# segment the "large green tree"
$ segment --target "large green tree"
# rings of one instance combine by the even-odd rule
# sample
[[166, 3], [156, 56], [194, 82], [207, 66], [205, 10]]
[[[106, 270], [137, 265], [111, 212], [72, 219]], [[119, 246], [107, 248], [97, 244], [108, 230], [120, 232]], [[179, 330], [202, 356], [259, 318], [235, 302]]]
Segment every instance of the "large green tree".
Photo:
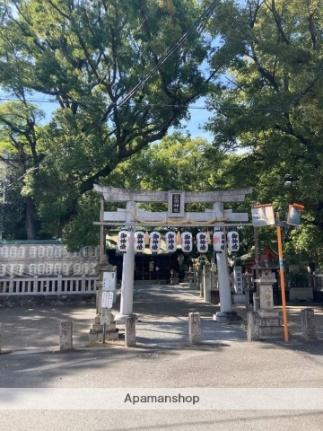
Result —
[[26, 100], [14, 102], [6, 102], [0, 105], [0, 161], [3, 167], [0, 176], [1, 186], [5, 198], [2, 203], [3, 223], [3, 228], [6, 238], [17, 237], [31, 239], [35, 237], [36, 231], [39, 225], [36, 212], [35, 202], [32, 194], [22, 193], [24, 185], [24, 178], [28, 172], [32, 179], [37, 173], [42, 156], [41, 149], [37, 144], [38, 138], [38, 131], [36, 124], [42, 117], [42, 112], [34, 106], [27, 103]]
[[[208, 78], [199, 66], [207, 56], [209, 40], [200, 36], [197, 30], [190, 31], [186, 41], [167, 62], [160, 64], [166, 49], [172, 46], [187, 30], [191, 29], [201, 12], [200, 1], [194, 0], [2, 0], [0, 9], [1, 17], [0, 48], [0, 86], [20, 100], [27, 99], [34, 92], [54, 98], [59, 105], [50, 122], [43, 129], [36, 142], [36, 148], [41, 146], [43, 156], [36, 174], [25, 178], [26, 186], [25, 192], [36, 200], [38, 213], [43, 222], [43, 228], [54, 235], [60, 235], [63, 227], [75, 217], [85, 194], [91, 190], [94, 183], [108, 176], [121, 161], [125, 160], [151, 143], [164, 137], [170, 126], [176, 126], [188, 113], [188, 105], [206, 91]], [[156, 66], [156, 72], [132, 93], [132, 89], [151, 71]]]
[[[179, 133], [174, 133], [165, 137], [159, 142], [151, 145], [122, 163], [106, 178], [101, 183], [134, 190], [213, 190], [217, 188], [226, 188], [229, 178], [223, 175], [231, 161], [237, 157], [225, 155], [222, 151], [217, 150], [203, 138], [192, 138]], [[96, 193], [92, 192], [83, 197], [82, 204], [76, 218], [64, 228], [64, 235], [70, 247], [77, 248], [82, 244], [97, 244], [97, 238], [98, 230], [97, 226], [93, 226], [93, 221], [98, 219], [98, 197]], [[154, 210], [163, 210], [162, 204], [145, 204], [146, 208]], [[195, 205], [195, 209], [200, 208]]]
[[322, 248], [323, 214], [323, 129], [322, 125], [323, 111], [323, 28], [321, 0], [247, 0], [243, 2], [223, 1], [213, 17], [211, 30], [222, 46], [213, 57], [213, 64], [222, 64], [223, 77], [214, 87], [209, 102], [215, 114], [208, 128], [214, 132], [214, 142], [217, 147], [242, 151], [242, 156], [231, 167], [229, 173], [235, 173], [235, 181], [254, 186], [255, 190], [254, 198], [262, 202], [272, 201], [278, 206], [287, 207], [288, 202], [299, 201], [304, 202], [306, 208], [303, 227], [293, 233], [291, 246], [297, 251], [306, 253], [310, 258], [316, 258]]

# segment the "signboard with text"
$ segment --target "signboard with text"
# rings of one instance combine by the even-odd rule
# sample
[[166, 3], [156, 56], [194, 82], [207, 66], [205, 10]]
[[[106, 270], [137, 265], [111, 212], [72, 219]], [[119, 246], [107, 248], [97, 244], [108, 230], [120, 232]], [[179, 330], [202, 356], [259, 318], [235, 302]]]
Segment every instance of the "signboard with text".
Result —
[[259, 205], [255, 206], [251, 209], [252, 217], [252, 222], [254, 227], [260, 227], [264, 226], [275, 225], [275, 218], [273, 206], [272, 204], [266, 204], [264, 205]]
[[106, 291], [110, 291], [108, 290], [114, 291], [116, 288], [116, 272], [104, 272], [103, 275], [103, 290]]
[[113, 301], [114, 293], [113, 291], [102, 291], [101, 302], [101, 307], [107, 309], [111, 309], [113, 305]]
[[185, 205], [185, 192], [181, 191], [172, 191], [168, 192], [168, 216], [171, 217], [184, 217]]
[[301, 214], [304, 209], [304, 207], [303, 205], [294, 203], [295, 204], [289, 205], [289, 208], [287, 220], [287, 224], [291, 225], [292, 226], [296, 226], [300, 225], [301, 221]]

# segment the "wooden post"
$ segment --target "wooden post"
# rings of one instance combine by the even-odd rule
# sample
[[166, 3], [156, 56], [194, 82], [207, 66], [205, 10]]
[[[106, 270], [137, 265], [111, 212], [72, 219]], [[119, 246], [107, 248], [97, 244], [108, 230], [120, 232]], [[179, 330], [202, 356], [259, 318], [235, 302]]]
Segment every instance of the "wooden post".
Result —
[[289, 338], [288, 331], [288, 320], [286, 302], [286, 297], [285, 276], [283, 256], [282, 235], [281, 228], [278, 224], [276, 227], [277, 241], [278, 245], [279, 263], [280, 284], [281, 292], [282, 308], [283, 326], [283, 330], [284, 342], [288, 342]]

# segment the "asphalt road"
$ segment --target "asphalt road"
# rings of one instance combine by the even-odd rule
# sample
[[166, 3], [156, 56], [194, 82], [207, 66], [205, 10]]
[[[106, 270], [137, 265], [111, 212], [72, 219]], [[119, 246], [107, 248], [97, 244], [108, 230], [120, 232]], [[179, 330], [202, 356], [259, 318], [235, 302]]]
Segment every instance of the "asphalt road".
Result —
[[[246, 343], [243, 322], [232, 325], [219, 324], [211, 318], [216, 309], [215, 305], [204, 304], [195, 292], [184, 286], [142, 285], [136, 287], [134, 311], [140, 316], [137, 327], [138, 347], [126, 350], [120, 342], [101, 347], [87, 348], [87, 333], [94, 316], [94, 309], [85, 307], [44, 307], [40, 309], [1, 309], [0, 320], [4, 324], [3, 347], [8, 352], [0, 355], [0, 387], [7, 388], [49, 387], [54, 388], [131, 388], [236, 387], [323, 388], [323, 342], [305, 343], [298, 337], [299, 307], [290, 307], [291, 328], [294, 335], [287, 346], [282, 341]], [[253, 410], [251, 405], [250, 410], [244, 411], [193, 411], [134, 411], [130, 410], [112, 411], [95, 410], [85, 411], [0, 411], [0, 430], [112, 430], [116, 431], [123, 430], [262, 430], [322, 430], [323, 426], [323, 412], [307, 411]], [[58, 353], [58, 320], [73, 318], [75, 330], [75, 351], [68, 353]], [[187, 340], [187, 315], [189, 311], [199, 311], [202, 317], [203, 343], [196, 347], [189, 346]], [[321, 332], [323, 315], [322, 309], [316, 308]], [[243, 316], [243, 308], [239, 310]]]

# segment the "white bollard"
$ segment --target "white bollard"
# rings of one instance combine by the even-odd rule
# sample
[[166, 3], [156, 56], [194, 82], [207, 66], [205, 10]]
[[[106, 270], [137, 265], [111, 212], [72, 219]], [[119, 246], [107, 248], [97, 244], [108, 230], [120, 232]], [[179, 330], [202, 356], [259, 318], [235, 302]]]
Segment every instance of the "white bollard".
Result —
[[189, 341], [191, 345], [195, 344], [199, 344], [201, 341], [201, 328], [200, 313], [196, 312], [190, 312], [189, 315], [188, 324], [189, 322]]
[[225, 251], [216, 254], [218, 273], [219, 292], [220, 298], [220, 307], [221, 313], [231, 313], [232, 311], [231, 291], [227, 259]]
[[69, 351], [73, 349], [73, 322], [71, 321], [61, 321], [60, 324], [60, 351]]
[[125, 346], [128, 347], [135, 347], [136, 345], [136, 316], [130, 316], [126, 318], [125, 323]]

